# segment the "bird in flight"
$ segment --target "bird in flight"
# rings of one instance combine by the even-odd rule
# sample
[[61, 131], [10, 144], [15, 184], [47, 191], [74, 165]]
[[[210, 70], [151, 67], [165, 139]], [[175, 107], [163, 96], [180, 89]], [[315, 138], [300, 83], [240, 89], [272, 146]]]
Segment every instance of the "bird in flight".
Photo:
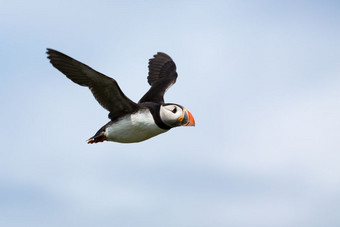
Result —
[[137, 104], [131, 100], [122, 92], [115, 79], [109, 77], [74, 59], [58, 51], [48, 48], [46, 52], [50, 60], [51, 64], [75, 83], [89, 88], [96, 99], [102, 107], [109, 111], [109, 122], [99, 129], [97, 133], [87, 141], [89, 144], [107, 141], [111, 141], [123, 143], [129, 143], [140, 142], [165, 132], [177, 126], [195, 126], [195, 121], [191, 113], [181, 105], [172, 103], [164, 103], [164, 94], [168, 88], [176, 82], [177, 77], [176, 66], [173, 60], [167, 54], [159, 52], [149, 60], [149, 73], [147, 78], [150, 88]]

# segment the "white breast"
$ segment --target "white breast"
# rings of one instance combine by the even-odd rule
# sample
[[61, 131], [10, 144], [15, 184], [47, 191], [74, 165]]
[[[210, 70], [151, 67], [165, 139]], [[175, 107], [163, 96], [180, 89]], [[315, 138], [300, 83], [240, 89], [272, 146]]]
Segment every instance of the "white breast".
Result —
[[104, 135], [106, 136], [108, 140], [117, 142], [126, 143], [130, 143], [143, 141], [159, 134], [166, 132], [167, 130], [159, 128], [156, 124], [154, 120], [152, 115], [148, 109], [143, 109], [133, 114], [124, 117], [106, 128]]

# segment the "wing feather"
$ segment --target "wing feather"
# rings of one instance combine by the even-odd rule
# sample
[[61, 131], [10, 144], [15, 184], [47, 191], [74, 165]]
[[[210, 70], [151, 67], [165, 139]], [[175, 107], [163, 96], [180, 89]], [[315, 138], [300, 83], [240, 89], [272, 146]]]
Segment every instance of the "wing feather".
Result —
[[132, 101], [122, 92], [117, 83], [114, 79], [109, 77], [70, 57], [62, 53], [52, 49], [47, 49], [48, 58], [49, 58], [52, 65], [64, 74], [71, 80], [75, 83], [89, 88], [98, 102], [106, 109], [110, 111], [109, 118], [114, 119], [124, 114], [129, 113], [135, 112], [139, 108], [138, 104], [137, 104]]
[[140, 99], [139, 103], [147, 102], [151, 102], [164, 103], [164, 95], [168, 88], [173, 85], [176, 81], [177, 77], [176, 66], [174, 62], [166, 53], [158, 52], [153, 58], [149, 60], [149, 74], [147, 78], [149, 83], [151, 87], [145, 95]]

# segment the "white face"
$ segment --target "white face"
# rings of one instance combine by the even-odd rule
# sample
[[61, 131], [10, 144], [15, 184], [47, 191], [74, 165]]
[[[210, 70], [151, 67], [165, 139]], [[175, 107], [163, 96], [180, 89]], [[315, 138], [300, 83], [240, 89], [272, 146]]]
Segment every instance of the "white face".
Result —
[[183, 116], [183, 111], [182, 107], [172, 104], [168, 104], [170, 105], [165, 105], [160, 107], [160, 117], [163, 122], [167, 125], [171, 127], [181, 126], [181, 122], [179, 120], [180, 117]]

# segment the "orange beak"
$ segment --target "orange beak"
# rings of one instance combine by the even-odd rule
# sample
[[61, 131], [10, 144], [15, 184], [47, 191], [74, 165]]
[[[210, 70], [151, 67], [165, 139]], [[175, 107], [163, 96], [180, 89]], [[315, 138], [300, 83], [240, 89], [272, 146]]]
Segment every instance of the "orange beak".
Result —
[[187, 109], [183, 108], [183, 111], [184, 113], [182, 117], [179, 117], [182, 119], [178, 119], [181, 121], [181, 125], [184, 126], [195, 126], [195, 121], [192, 115]]

